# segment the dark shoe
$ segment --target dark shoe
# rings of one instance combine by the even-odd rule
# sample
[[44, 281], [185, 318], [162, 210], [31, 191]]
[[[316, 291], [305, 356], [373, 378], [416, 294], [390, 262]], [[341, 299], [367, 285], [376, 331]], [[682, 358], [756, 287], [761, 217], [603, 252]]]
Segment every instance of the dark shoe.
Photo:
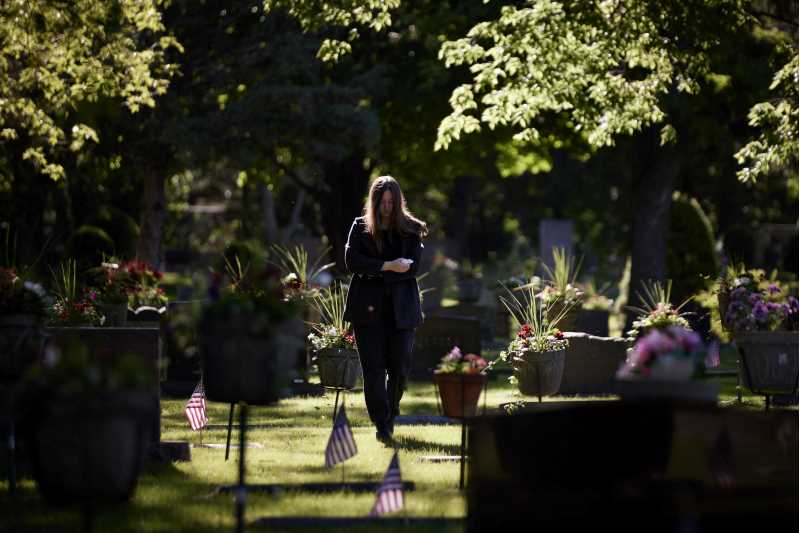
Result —
[[392, 436], [389, 430], [389, 423], [383, 423], [381, 424], [376, 424], [376, 439], [386, 444], [393, 442]]
[[386, 445], [392, 445], [394, 442], [392, 435], [384, 429], [385, 430], [380, 430], [376, 431], [376, 439]]

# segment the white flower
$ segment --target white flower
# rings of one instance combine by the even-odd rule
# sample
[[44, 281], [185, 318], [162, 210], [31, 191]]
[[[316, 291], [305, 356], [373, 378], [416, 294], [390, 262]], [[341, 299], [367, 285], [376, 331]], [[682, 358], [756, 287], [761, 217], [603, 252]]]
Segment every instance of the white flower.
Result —
[[23, 282], [23, 287], [28, 290], [35, 293], [39, 298], [44, 299], [46, 296], [46, 292], [44, 288], [40, 284], [28, 281]]

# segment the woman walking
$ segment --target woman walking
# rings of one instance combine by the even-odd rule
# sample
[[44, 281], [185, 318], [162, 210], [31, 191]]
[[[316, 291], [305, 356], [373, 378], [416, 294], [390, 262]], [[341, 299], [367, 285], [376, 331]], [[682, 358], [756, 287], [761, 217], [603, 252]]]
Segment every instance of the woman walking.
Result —
[[408, 209], [398, 182], [390, 176], [381, 176], [372, 182], [364, 208], [364, 216], [356, 218], [351, 226], [345, 251], [345, 265], [352, 274], [345, 310], [344, 319], [352, 323], [364, 376], [364, 394], [369, 415], [376, 428], [376, 439], [386, 442], [391, 441], [394, 428], [394, 419], [399, 413], [399, 403], [405, 389], [410, 368], [415, 328], [422, 324], [422, 315], [416, 276], [423, 247], [421, 239], [428, 234], [426, 224], [412, 215]]

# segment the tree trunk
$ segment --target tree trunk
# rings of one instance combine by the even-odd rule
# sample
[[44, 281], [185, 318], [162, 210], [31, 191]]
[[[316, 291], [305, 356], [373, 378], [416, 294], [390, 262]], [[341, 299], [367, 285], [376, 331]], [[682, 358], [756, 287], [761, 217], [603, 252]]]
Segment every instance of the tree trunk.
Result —
[[277, 217], [275, 209], [274, 198], [272, 192], [266, 184], [261, 184], [262, 208], [263, 226], [263, 230], [264, 241], [268, 244], [272, 244], [278, 242], [278, 226]]
[[156, 268], [161, 269], [163, 262], [163, 229], [166, 211], [165, 179], [163, 173], [151, 168], [144, 176], [143, 206], [141, 216], [139, 237], [136, 252], [137, 259], [148, 262]]
[[370, 170], [364, 167], [364, 154], [359, 151], [342, 160], [325, 164], [325, 182], [330, 189], [318, 193], [316, 198], [322, 207], [322, 223], [330, 245], [337, 268], [341, 271], [345, 271], [344, 258], [344, 249], [350, 225], [353, 219], [361, 214], [364, 199], [366, 195], [369, 182]]
[[[665, 281], [666, 274], [667, 240], [670, 210], [674, 185], [681, 168], [682, 158], [674, 146], [656, 146], [652, 154], [652, 164], [643, 173], [634, 185], [633, 198], [633, 215], [631, 253], [631, 273], [628, 294], [628, 305], [641, 307], [642, 303], [638, 295], [642, 290], [642, 283], [651, 280]], [[625, 331], [630, 330], [634, 318], [633, 313], [627, 313]]]
[[301, 224], [301, 216], [306, 194], [305, 190], [299, 189], [296, 196], [288, 223], [281, 233], [281, 241], [284, 243], [288, 243], [291, 239], [294, 233]]
[[[4, 256], [0, 258], [0, 266], [12, 266], [22, 270], [33, 265], [42, 252], [45, 245], [43, 215], [47, 206], [46, 202], [48, 190], [54, 190], [56, 186], [49, 177], [37, 173], [29, 161], [24, 160], [18, 156], [11, 156], [9, 161], [11, 173], [13, 174], [13, 198], [7, 212], [0, 213], [0, 222], [10, 222], [8, 238], [9, 250], [2, 250]], [[54, 231], [59, 240], [68, 239], [72, 234], [71, 228], [67, 230], [66, 225]], [[0, 225], [2, 245], [5, 247], [6, 229]], [[22, 148], [15, 154], [22, 154]], [[10, 264], [6, 265], [6, 259]]]

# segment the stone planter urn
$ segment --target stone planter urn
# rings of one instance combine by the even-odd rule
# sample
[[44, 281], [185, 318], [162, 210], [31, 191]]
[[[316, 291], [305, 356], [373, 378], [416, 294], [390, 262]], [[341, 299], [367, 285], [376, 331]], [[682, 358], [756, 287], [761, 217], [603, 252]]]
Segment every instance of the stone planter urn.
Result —
[[790, 394], [796, 392], [798, 387], [798, 331], [754, 331], [752, 332], [735, 332], [733, 336], [740, 353], [740, 373], [743, 385], [756, 394], [770, 395], [779, 394]]
[[554, 395], [558, 392], [564, 371], [566, 350], [559, 350], [544, 352], [538, 352], [531, 350], [513, 354], [512, 359], [513, 373], [517, 380], [520, 392], [524, 395], [537, 396], [540, 402], [542, 396]]
[[324, 387], [338, 389], [353, 389], [362, 375], [362, 371], [358, 354], [356, 350], [340, 348], [329, 348], [317, 352], [316, 359], [321, 383]]
[[88, 395], [58, 394], [50, 395], [38, 405], [25, 428], [29, 445], [34, 476], [40, 491], [47, 501], [54, 504], [92, 502], [109, 504], [125, 502], [133, 495], [143, 464], [151, 432], [152, 411], [155, 407], [148, 392], [128, 391], [121, 390]]
[[288, 395], [297, 351], [303, 345], [302, 338], [303, 325], [301, 320], [289, 320], [274, 326], [270, 335], [254, 335], [249, 328], [249, 318], [243, 315], [238, 321], [210, 324], [200, 332], [200, 350], [206, 396], [209, 400], [228, 403], [245, 402], [252, 405], [270, 405]]

